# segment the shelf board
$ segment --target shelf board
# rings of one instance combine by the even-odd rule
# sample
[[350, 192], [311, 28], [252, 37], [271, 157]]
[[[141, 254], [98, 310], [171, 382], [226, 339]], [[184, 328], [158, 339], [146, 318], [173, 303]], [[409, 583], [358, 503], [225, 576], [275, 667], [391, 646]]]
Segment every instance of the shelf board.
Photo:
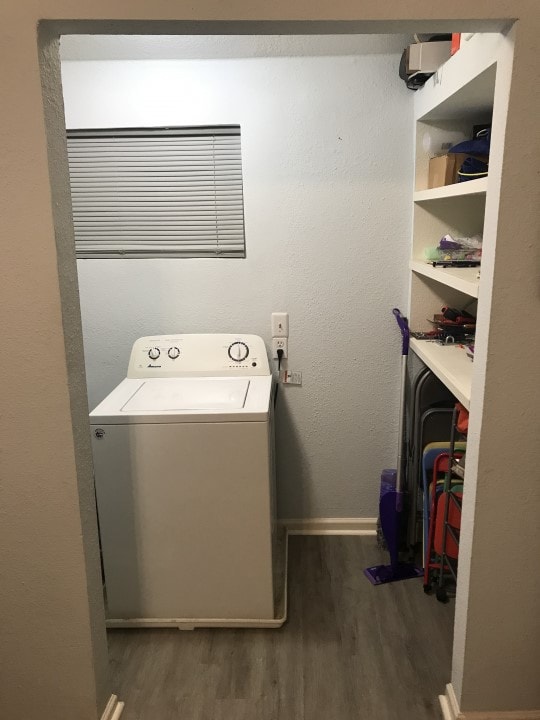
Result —
[[409, 264], [410, 270], [416, 273], [459, 291], [473, 298], [478, 298], [479, 284], [479, 280], [477, 279], [478, 267], [466, 268], [455, 268], [433, 267], [433, 265], [424, 261], [415, 260], [411, 260]]
[[457, 345], [441, 345], [435, 342], [413, 339], [410, 343], [411, 350], [421, 359], [466, 408], [469, 409], [470, 401], [473, 363], [467, 356], [467, 351]]
[[496, 72], [495, 63], [506, 40], [501, 33], [477, 34], [463, 43], [460, 50], [442, 65], [439, 69], [414, 96], [415, 118], [427, 122], [472, 117], [492, 112]]
[[435, 188], [417, 191], [414, 193], [413, 200], [418, 203], [451, 198], [457, 198], [466, 196], [486, 194], [487, 188], [487, 183], [488, 177], [468, 181]]

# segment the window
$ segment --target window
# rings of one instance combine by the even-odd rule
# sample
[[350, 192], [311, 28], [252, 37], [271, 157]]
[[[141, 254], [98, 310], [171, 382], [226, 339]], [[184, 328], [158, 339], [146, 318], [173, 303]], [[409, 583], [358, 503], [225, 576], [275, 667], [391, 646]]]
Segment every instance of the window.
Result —
[[68, 130], [68, 151], [77, 258], [215, 257], [245, 257], [240, 130], [239, 126], [181, 128]]

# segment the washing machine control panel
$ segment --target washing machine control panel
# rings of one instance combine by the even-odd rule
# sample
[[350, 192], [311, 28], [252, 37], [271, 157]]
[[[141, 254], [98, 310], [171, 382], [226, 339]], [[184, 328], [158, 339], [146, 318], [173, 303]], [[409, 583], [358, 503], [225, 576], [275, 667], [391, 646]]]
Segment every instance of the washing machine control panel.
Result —
[[132, 349], [127, 376], [131, 378], [209, 376], [248, 376], [269, 375], [270, 371], [266, 349], [264, 342], [259, 336], [251, 335], [211, 334], [186, 334], [142, 337], [135, 342]]
[[235, 362], [239, 363], [245, 361], [249, 355], [249, 348], [247, 344], [243, 342], [239, 341], [235, 341], [229, 346], [228, 350], [228, 354], [231, 359]]

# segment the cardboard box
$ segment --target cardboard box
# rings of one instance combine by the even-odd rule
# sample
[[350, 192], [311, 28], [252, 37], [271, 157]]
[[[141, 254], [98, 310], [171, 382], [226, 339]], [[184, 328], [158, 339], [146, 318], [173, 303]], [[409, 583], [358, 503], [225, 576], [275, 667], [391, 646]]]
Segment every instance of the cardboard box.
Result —
[[417, 72], [428, 73], [435, 73], [440, 66], [450, 57], [451, 45], [451, 41], [438, 41], [434, 42], [416, 43], [410, 45], [408, 49], [407, 60], [407, 73], [410, 74]]
[[470, 155], [463, 153], [451, 153], [437, 157], [431, 158], [429, 162], [428, 185], [429, 189], [457, 183], [457, 174], [459, 169], [465, 160]]

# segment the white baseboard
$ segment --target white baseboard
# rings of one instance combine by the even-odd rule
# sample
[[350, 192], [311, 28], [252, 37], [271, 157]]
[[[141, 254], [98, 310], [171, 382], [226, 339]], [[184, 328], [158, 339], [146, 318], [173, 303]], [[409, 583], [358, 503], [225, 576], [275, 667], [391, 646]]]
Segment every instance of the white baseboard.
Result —
[[439, 701], [441, 709], [443, 720], [455, 720], [456, 716], [452, 712], [447, 699], [446, 695], [439, 695]]
[[461, 720], [463, 717], [459, 710], [459, 706], [457, 700], [452, 684], [450, 683], [446, 685], [445, 691], [445, 695], [440, 695], [439, 700], [444, 720]]
[[119, 701], [117, 696], [113, 694], [110, 698], [104, 711], [102, 715], [101, 720], [119, 720], [124, 708], [124, 703]]
[[540, 710], [524, 711], [473, 711], [464, 713], [460, 711], [455, 693], [452, 684], [447, 684], [445, 695], [440, 695], [439, 699], [444, 720], [540, 720]]
[[280, 519], [279, 523], [285, 527], [289, 535], [375, 535], [377, 528], [377, 518], [311, 518], [297, 519], [287, 518], [285, 519]]

